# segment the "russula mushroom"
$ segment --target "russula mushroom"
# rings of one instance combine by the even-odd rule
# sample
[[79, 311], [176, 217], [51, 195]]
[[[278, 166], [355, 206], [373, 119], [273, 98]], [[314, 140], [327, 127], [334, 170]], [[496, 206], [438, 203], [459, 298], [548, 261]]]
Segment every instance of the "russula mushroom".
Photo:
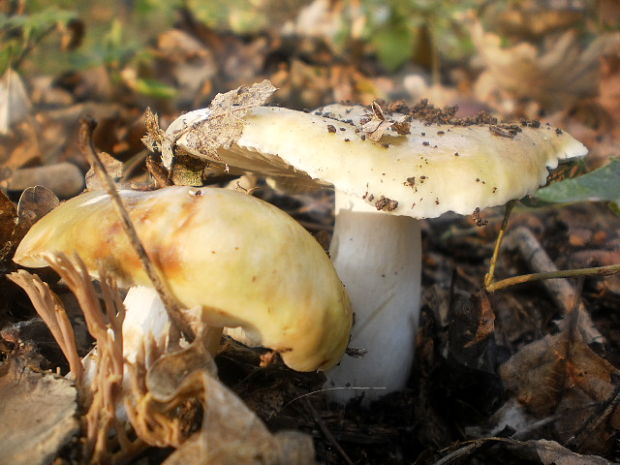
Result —
[[[348, 297], [326, 254], [312, 236], [288, 215], [270, 204], [242, 193], [216, 188], [169, 187], [157, 191], [143, 192], [123, 190], [120, 194], [150, 259], [164, 277], [173, 296], [183, 308], [210, 327], [241, 327], [248, 342], [277, 351], [288, 366], [301, 372], [329, 368], [339, 361], [348, 342], [351, 323], [351, 313]], [[120, 286], [150, 286], [150, 282], [124, 232], [109, 195], [101, 192], [89, 192], [69, 200], [50, 212], [32, 227], [18, 247], [14, 257], [16, 263], [28, 267], [47, 267], [46, 254], [79, 254], [94, 277], [101, 266], [117, 277]], [[131, 298], [142, 299], [138, 287]]]
[[210, 114], [210, 109], [197, 110], [181, 116], [167, 129], [163, 150], [165, 162], [171, 167], [174, 161], [170, 154], [178, 152], [206, 159], [211, 166], [219, 164], [230, 170], [257, 172], [268, 176], [279, 186], [294, 186], [298, 189], [333, 186], [336, 195], [335, 224], [330, 253], [335, 266], [349, 293], [355, 317], [350, 347], [364, 350], [361, 357], [345, 355], [339, 366], [328, 372], [329, 385], [343, 388], [334, 390], [336, 400], [344, 401], [364, 391], [346, 390], [347, 386], [385, 389], [366, 393], [367, 400], [404, 387], [409, 376], [414, 354], [414, 341], [419, 317], [421, 251], [419, 219], [436, 217], [448, 211], [469, 215], [476, 209], [500, 205], [530, 194], [546, 182], [548, 170], [557, 167], [558, 160], [586, 155], [587, 149], [567, 133], [540, 123], [500, 124], [488, 118], [487, 122], [455, 120], [425, 104], [408, 114], [385, 112], [375, 106], [374, 111], [362, 106], [331, 105], [310, 113], [264, 106], [251, 109], [244, 118], [242, 133], [237, 139], [221, 147], [203, 147], [204, 138], [196, 133]]

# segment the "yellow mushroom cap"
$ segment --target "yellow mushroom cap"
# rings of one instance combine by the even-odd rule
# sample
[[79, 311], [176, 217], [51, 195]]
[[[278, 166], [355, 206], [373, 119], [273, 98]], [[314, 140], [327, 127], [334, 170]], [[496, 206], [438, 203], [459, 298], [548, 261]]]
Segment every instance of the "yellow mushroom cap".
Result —
[[[121, 196], [150, 258], [164, 276], [173, 295], [184, 309], [201, 308], [205, 324], [217, 327], [241, 327], [252, 342], [279, 352], [287, 365], [299, 372], [330, 368], [340, 360], [348, 342], [352, 316], [348, 297], [328, 257], [314, 238], [289, 216], [272, 205], [242, 193], [214, 188], [170, 187], [152, 192], [120, 191]], [[123, 286], [150, 284], [137, 255], [129, 244], [109, 195], [101, 192], [89, 192], [65, 202], [36, 223], [19, 245], [14, 258], [15, 263], [29, 267], [47, 267], [44, 255], [64, 253], [70, 256], [77, 252], [95, 277], [100, 266], [112, 272]]]
[[[362, 128], [364, 119], [369, 119], [373, 115], [366, 107], [334, 104], [311, 114], [279, 107], [257, 107], [245, 114], [242, 134], [227, 147], [201, 147], [200, 121], [209, 118], [209, 109], [198, 110], [179, 117], [165, 133], [183, 151], [227, 166], [270, 176], [281, 186], [295, 185], [308, 188], [333, 185], [334, 189], [360, 201], [356, 209], [422, 218], [436, 217], [448, 211], [469, 215], [476, 209], [499, 205], [532, 193], [541, 185], [545, 184], [549, 169], [556, 167], [559, 160], [586, 155], [586, 147], [567, 133], [545, 124], [534, 123], [500, 124], [446, 124], [413, 119], [407, 134], [400, 134], [389, 128], [378, 141], [373, 141]], [[395, 113], [388, 115], [394, 120], [404, 120], [405, 115]]]

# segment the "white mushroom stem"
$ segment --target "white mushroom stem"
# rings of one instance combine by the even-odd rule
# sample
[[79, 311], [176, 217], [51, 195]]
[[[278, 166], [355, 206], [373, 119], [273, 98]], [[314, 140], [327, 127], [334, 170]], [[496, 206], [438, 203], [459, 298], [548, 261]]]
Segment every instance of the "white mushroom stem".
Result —
[[130, 288], [123, 302], [126, 311], [122, 329], [123, 343], [123, 355], [125, 360], [130, 363], [136, 363], [139, 352], [143, 349], [147, 358], [151, 349], [164, 354], [168, 345], [171, 326], [170, 321], [163, 302], [154, 288], [145, 286], [135, 286]]
[[336, 198], [336, 221], [330, 252], [334, 265], [350, 296], [354, 313], [354, 324], [349, 348], [366, 350], [361, 358], [346, 354], [339, 365], [327, 373], [329, 387], [339, 388], [331, 391], [333, 400], [344, 402], [363, 393], [365, 402], [378, 398], [389, 392], [402, 389], [407, 383], [414, 356], [415, 339], [419, 315], [421, 268], [421, 240], [419, 220], [410, 217], [389, 215], [370, 210], [368, 205], [338, 192]]
[[[149, 349], [154, 350], [155, 355], [165, 353], [170, 342], [171, 323], [163, 303], [158, 293], [154, 288], [146, 286], [135, 286], [130, 288], [124, 300], [126, 314], [123, 324], [123, 353], [125, 360], [135, 364], [137, 355], [143, 347], [148, 358]], [[222, 327], [209, 327], [201, 321], [202, 313], [200, 308], [182, 310], [183, 315], [189, 320], [190, 325], [202, 338], [204, 344], [209, 353], [215, 356], [218, 352], [223, 331]]]

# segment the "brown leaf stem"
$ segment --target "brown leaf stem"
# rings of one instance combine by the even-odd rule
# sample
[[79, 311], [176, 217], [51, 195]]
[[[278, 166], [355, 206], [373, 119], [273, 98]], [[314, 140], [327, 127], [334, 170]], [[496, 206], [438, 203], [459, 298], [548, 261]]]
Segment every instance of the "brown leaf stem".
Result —
[[187, 340], [191, 342], [195, 336], [193, 329], [185, 320], [165, 281], [150, 260], [143, 244], [138, 235], [117, 191], [116, 187], [106, 170], [93, 144], [91, 135], [96, 124], [93, 120], [83, 119], [81, 123], [80, 138], [83, 150], [96, 170], [106, 188], [107, 193], [111, 196], [121, 219], [121, 223], [124, 231], [142, 263], [147, 274], [165, 307], [173, 326], [184, 334]]

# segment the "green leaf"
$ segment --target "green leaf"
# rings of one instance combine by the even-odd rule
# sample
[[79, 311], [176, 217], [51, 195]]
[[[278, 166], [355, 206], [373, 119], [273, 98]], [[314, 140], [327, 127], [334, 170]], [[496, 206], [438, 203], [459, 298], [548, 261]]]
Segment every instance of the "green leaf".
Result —
[[573, 179], [567, 179], [550, 185], [539, 190], [536, 194], [534, 198], [547, 203], [569, 203], [585, 201], [606, 201], [620, 203], [620, 159], [612, 159], [610, 163], [603, 167]]
[[146, 96], [158, 98], [171, 98], [176, 95], [177, 91], [174, 87], [169, 86], [159, 81], [151, 79], [137, 79], [135, 83], [135, 90], [139, 93]]
[[403, 64], [410, 58], [413, 50], [414, 37], [410, 28], [403, 22], [397, 21], [393, 21], [378, 29], [373, 32], [371, 38], [371, 42], [377, 50], [378, 57], [381, 62], [388, 70], [393, 71]]

